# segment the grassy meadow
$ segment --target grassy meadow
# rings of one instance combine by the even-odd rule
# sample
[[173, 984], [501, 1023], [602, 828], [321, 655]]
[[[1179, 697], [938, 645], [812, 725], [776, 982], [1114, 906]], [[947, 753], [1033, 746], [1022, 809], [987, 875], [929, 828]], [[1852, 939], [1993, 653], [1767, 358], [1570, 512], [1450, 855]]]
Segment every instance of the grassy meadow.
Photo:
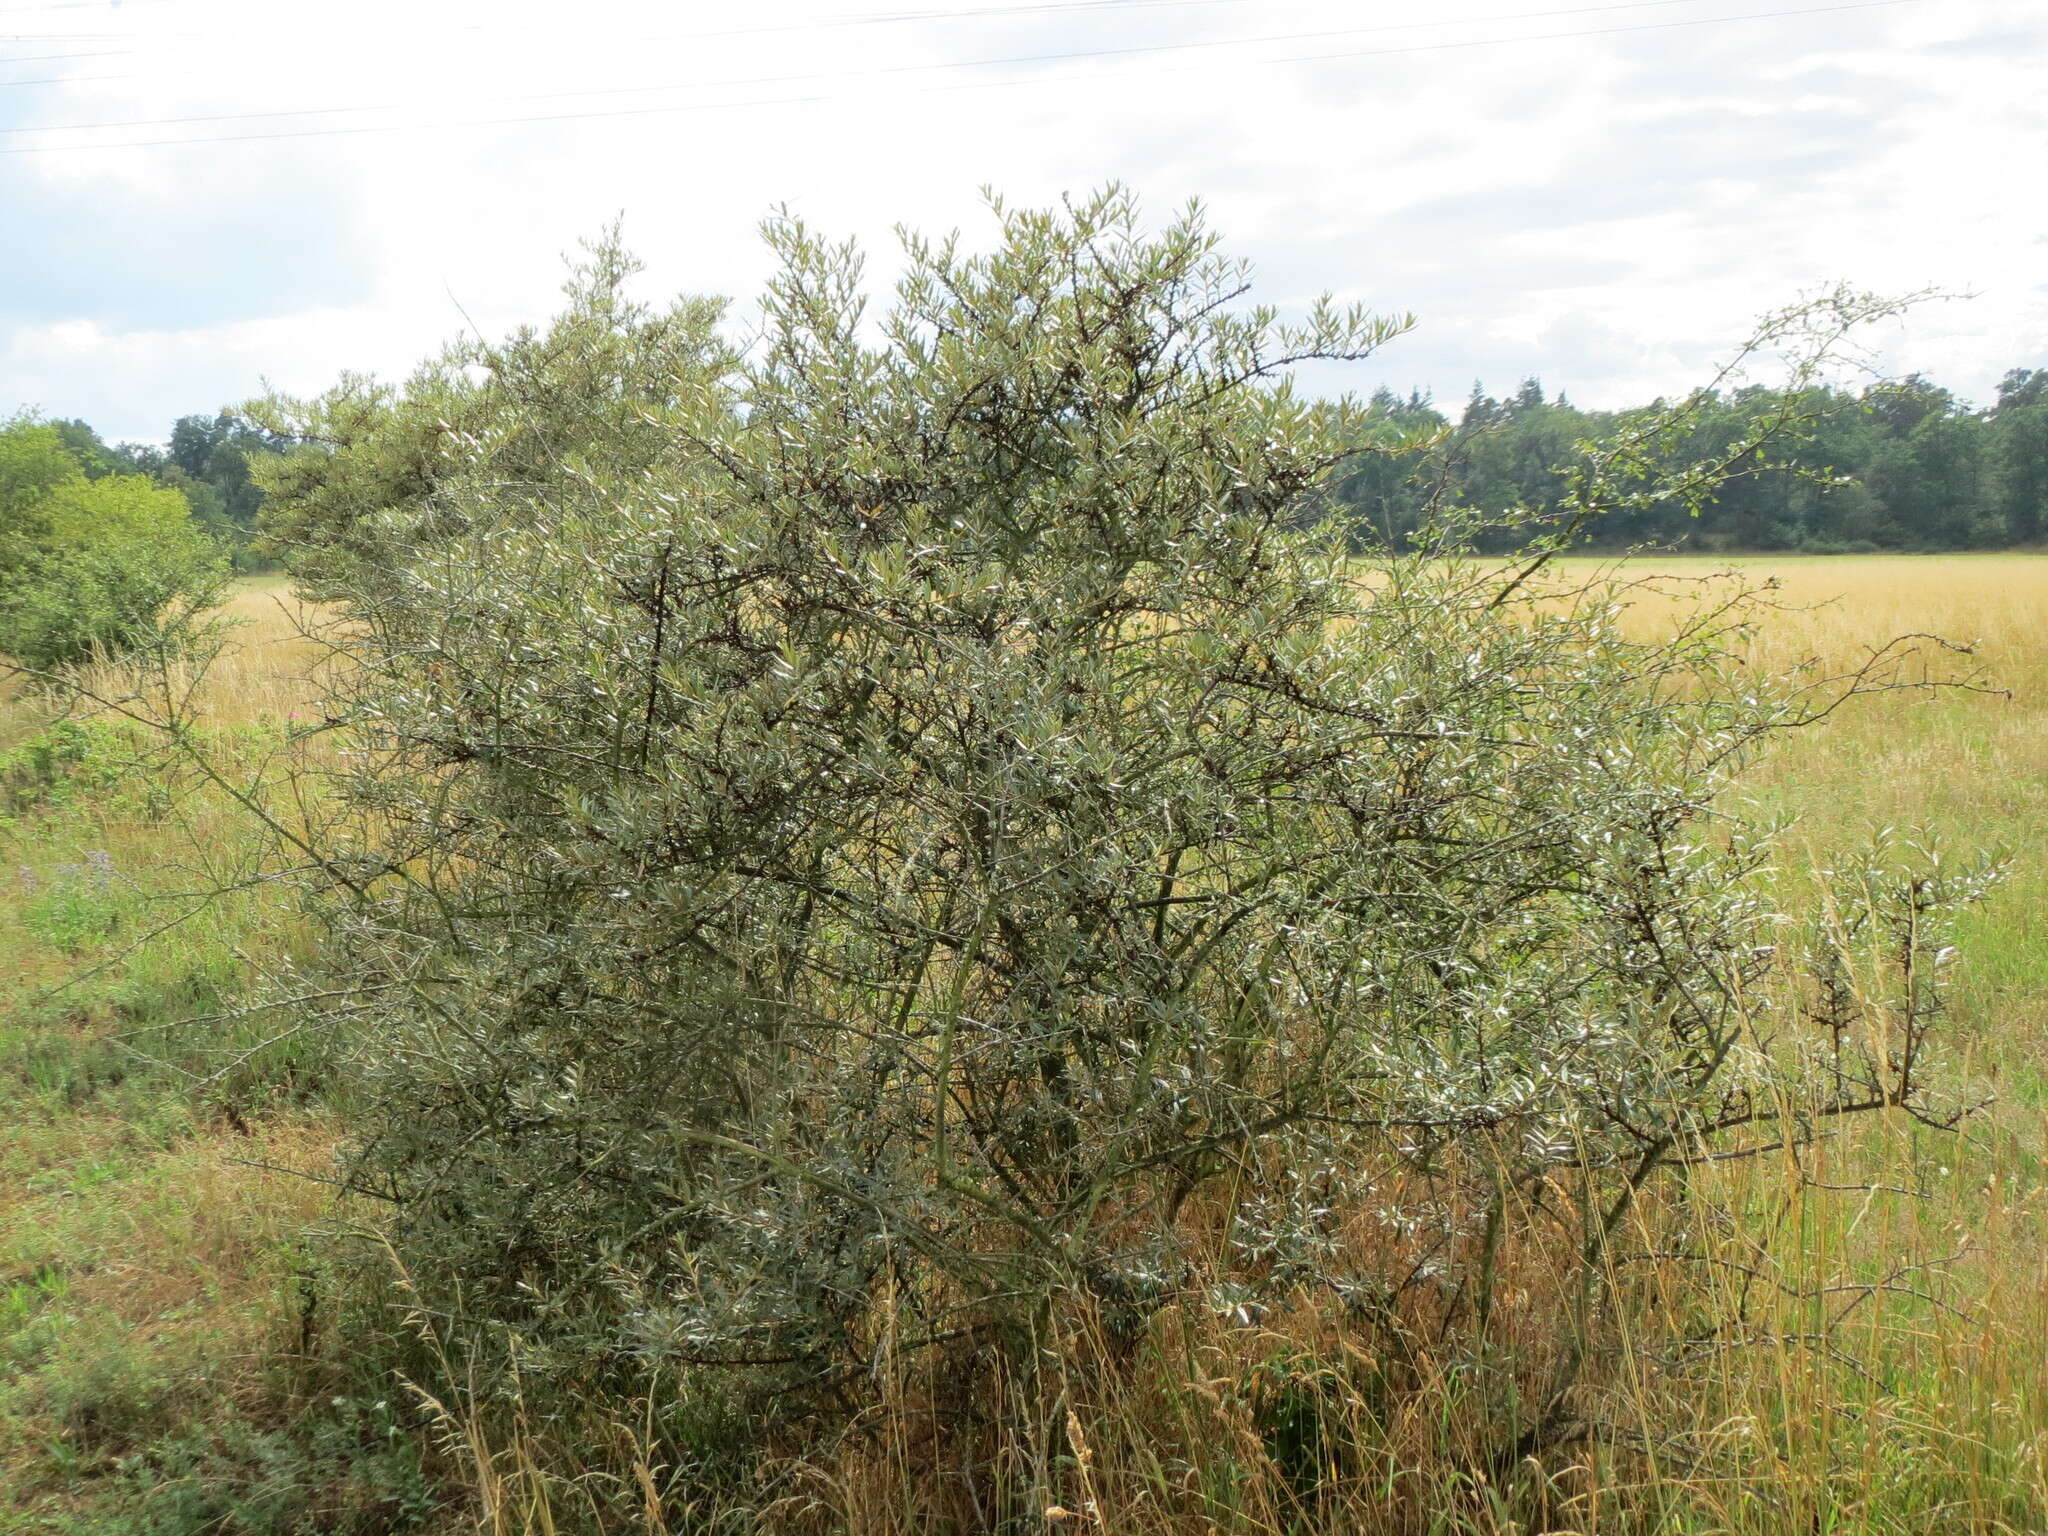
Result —
[[[321, 1052], [277, 1014], [238, 1015], [233, 1006], [254, 973], [288, 960], [308, 937], [258, 874], [240, 811], [219, 787], [183, 779], [115, 719], [67, 719], [19, 693], [0, 703], [0, 1338], [0, 1532], [113, 1536], [554, 1529], [548, 1496], [521, 1489], [517, 1448], [466, 1442], [456, 1382], [399, 1383], [347, 1334], [327, 1269], [373, 1218], [322, 1181], [338, 1131]], [[1728, 1169], [1732, 1205], [1748, 1213], [1707, 1274], [1671, 1272], [1646, 1288], [1751, 1287], [1764, 1275], [1797, 1280], [1830, 1332], [1825, 1348], [1801, 1348], [1799, 1319], [1724, 1359], [1707, 1391], [1669, 1386], [1647, 1359], [1614, 1393], [1636, 1415], [1640, 1454], [1588, 1459], [1532, 1515], [1470, 1482], [1423, 1527], [1444, 1530], [1887, 1533], [2048, 1530], [2048, 825], [2048, 555], [1673, 560], [1654, 568], [1683, 578], [1732, 566], [1777, 579], [1783, 606], [1753, 641], [1759, 665], [1812, 655], [1843, 669], [1895, 635], [1928, 632], [1970, 645], [1979, 690], [1902, 691], [1865, 699], [1781, 743], [1743, 782], [1759, 811], [1784, 820], [1788, 882], [1875, 834], [2013, 854], [2008, 882], [1963, 920], [1957, 1007], [1949, 1024], [1959, 1077], [1995, 1100], [1956, 1137], [1878, 1120], [1816, 1150], [1798, 1179], [1767, 1158]], [[258, 777], [317, 695], [314, 646], [299, 638], [288, 586], [265, 578], [236, 589], [236, 639], [190, 697], [216, 761]], [[1204, 1344], [1208, 1397], [1274, 1378], [1274, 1363], [1310, 1346], [1276, 1321]], [[1243, 1477], [1213, 1488], [1207, 1531], [1287, 1531], [1284, 1503]], [[1072, 1526], [1149, 1532], [1143, 1477], [1112, 1487], [1107, 1452], [1095, 1512]], [[883, 1491], [837, 1505], [863, 1534], [913, 1527]], [[1170, 1409], [1133, 1400], [1124, 1425], [1132, 1442], [1173, 1440]], [[1355, 1529], [1375, 1529], [1392, 1485], [1358, 1479]], [[1244, 1410], [1253, 1467], [1284, 1462], [1257, 1408]], [[662, 1508], [650, 1478], [646, 1531], [693, 1529], [688, 1512]], [[886, 1468], [839, 1468], [845, 1482], [886, 1489]], [[1646, 599], [1630, 622], [1668, 625], [1672, 613]]]
[[[203, 893], [243, 884], [254, 869], [245, 813], [225, 795], [191, 781], [115, 713], [62, 715], [16, 691], [0, 713], [0, 1235], [0, 1533], [327, 1529], [318, 1520], [357, 1505], [373, 1512], [418, 1482], [417, 1471], [391, 1470], [390, 1412], [353, 1404], [347, 1371], [330, 1368], [309, 1349], [320, 1320], [307, 1306], [316, 1232], [339, 1215], [325, 1183], [333, 1142], [317, 1060], [273, 1016], [233, 1017], [254, 968], [290, 955], [303, 938], [287, 909], [259, 887], [208, 900]], [[314, 657], [281, 579], [240, 581], [226, 606], [233, 637], [201, 681], [171, 678], [222, 765], [259, 767], [305, 709]], [[118, 702], [141, 680], [103, 666], [86, 685]]]

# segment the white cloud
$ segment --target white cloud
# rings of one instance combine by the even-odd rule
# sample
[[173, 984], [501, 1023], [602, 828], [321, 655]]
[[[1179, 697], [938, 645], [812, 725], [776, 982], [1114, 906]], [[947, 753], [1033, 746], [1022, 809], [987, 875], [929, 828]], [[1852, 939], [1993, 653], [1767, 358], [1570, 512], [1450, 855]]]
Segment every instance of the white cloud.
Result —
[[0, 379], [28, 381], [6, 405], [35, 407], [55, 417], [85, 416], [111, 437], [162, 437], [176, 414], [211, 410], [258, 392], [266, 381], [291, 393], [324, 389], [339, 366], [382, 365], [382, 372], [403, 373], [417, 357], [416, 337], [433, 334], [424, 315], [400, 316], [384, 310], [312, 310], [203, 328], [110, 330], [89, 319], [16, 327], [0, 340]]
[[[1695, 26], [1664, 23], [1755, 15], [1736, 0], [1588, 7], [1469, 0], [1421, 25], [1411, 10], [1326, 0], [1230, 0], [1090, 7], [937, 0], [923, 21], [874, 23], [861, 6], [712, 8], [627, 0], [331, 6], [196, 1], [47, 12], [48, 33], [97, 33], [117, 57], [68, 63], [79, 84], [1, 92], [0, 125], [123, 122], [361, 105], [385, 110], [0, 137], [0, 147], [394, 128], [402, 131], [0, 157], [0, 206], [12, 210], [0, 256], [0, 393], [136, 435], [253, 390], [259, 374], [309, 389], [347, 366], [397, 372], [469, 318], [491, 330], [548, 313], [565, 251], [621, 211], [655, 286], [751, 295], [766, 270], [753, 225], [775, 203], [866, 242], [885, 271], [893, 223], [975, 227], [981, 183], [1031, 202], [1123, 177], [1161, 214], [1196, 194], [1283, 304], [1325, 288], [1425, 321], [1359, 382], [1422, 383], [1455, 400], [1477, 374], [1502, 389], [1532, 371], [1590, 404], [1618, 403], [1689, 384], [1764, 310], [1838, 277], [1882, 289], [1938, 284], [1981, 296], [1910, 319], [1887, 338], [1891, 360], [1983, 397], [2006, 366], [2044, 362], [2048, 309], [2030, 184], [2048, 138], [2039, 11], [2012, 0], [1945, 0]], [[960, 68], [958, 62], [1315, 33], [1343, 36]], [[480, 129], [435, 125], [521, 115], [557, 120]], [[0, 64], [0, 80], [54, 66]]]

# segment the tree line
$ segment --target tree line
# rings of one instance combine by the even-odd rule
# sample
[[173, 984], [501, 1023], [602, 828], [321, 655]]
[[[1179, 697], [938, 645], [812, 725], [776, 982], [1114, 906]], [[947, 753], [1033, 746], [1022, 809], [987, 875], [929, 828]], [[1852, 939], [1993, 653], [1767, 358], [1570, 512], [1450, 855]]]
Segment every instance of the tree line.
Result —
[[[1601, 550], [1648, 546], [1703, 552], [1872, 553], [2025, 547], [2048, 538], [2048, 368], [2014, 368], [2005, 375], [1993, 404], [1978, 408], [1920, 373], [1858, 389], [1822, 385], [1796, 393], [1761, 385], [1705, 393], [1696, 403], [1687, 438], [1673, 450], [1696, 460], [1720, 455], [1769, 416], [1795, 416], [1799, 427], [1773, 459], [1742, 464], [1711, 501], [1695, 509], [1675, 501], [1602, 513], [1580, 530], [1581, 541]], [[1588, 443], [1604, 440], [1667, 402], [1625, 411], [1587, 411], [1532, 377], [1498, 399], [1477, 383], [1455, 420], [1421, 392], [1375, 391], [1367, 417], [1376, 445], [1403, 444], [1403, 451], [1360, 456], [1334, 477], [1331, 513], [1354, 529], [1355, 542], [1408, 541], [1436, 506], [1459, 505], [1489, 516], [1516, 509], [1548, 527], [1560, 516]], [[138, 473], [184, 496], [196, 525], [211, 536], [240, 571], [262, 568], [272, 558], [262, 538], [263, 492], [251, 460], [283, 452], [291, 443], [235, 410], [179, 417], [164, 443], [107, 442], [83, 419], [48, 421], [87, 480]], [[1500, 550], [1526, 541], [1511, 520], [1490, 534]]]
[[252, 472], [252, 461], [280, 453], [289, 443], [232, 410], [179, 418], [165, 443], [108, 442], [84, 419], [45, 419], [32, 412], [0, 417], [0, 655], [37, 670], [117, 654], [161, 637], [172, 615], [197, 612], [216, 597], [226, 574], [261, 569], [270, 562], [258, 529], [265, 495]]
[[39, 423], [53, 433], [80, 474], [88, 481], [139, 474], [184, 497], [195, 525], [214, 539], [241, 570], [257, 569], [267, 562], [258, 545], [258, 521], [265, 495], [250, 471], [252, 457], [280, 452], [288, 445], [235, 411], [224, 408], [213, 413], [180, 416], [163, 443], [106, 440], [82, 418]]
[[[1695, 459], [1719, 458], [1766, 417], [1793, 417], [1799, 425], [1768, 458], [1753, 457], [1698, 509], [1671, 500], [1603, 512], [1584, 525], [1583, 541], [1609, 550], [1644, 545], [1696, 550], [1849, 553], [1983, 549], [2029, 545], [2048, 537], [2048, 368], [2008, 371], [1992, 406], [1977, 409], [1919, 373], [1856, 390], [1824, 385], [1793, 391], [1761, 385], [1703, 393], [1695, 400], [1687, 433], [1673, 451]], [[1502, 399], [1477, 386], [1455, 422], [1422, 394], [1379, 389], [1371, 412], [1384, 439], [1407, 444], [1403, 453], [1360, 457], [1333, 487], [1336, 514], [1352, 524], [1360, 541], [1408, 539], [1434, 505], [1461, 505], [1489, 514], [1520, 507], [1547, 525], [1559, 518], [1589, 442], [1604, 440], [1665, 402], [1637, 411], [1606, 412], [1581, 409], [1532, 378]], [[1522, 538], [1512, 527], [1492, 535], [1497, 548]]]

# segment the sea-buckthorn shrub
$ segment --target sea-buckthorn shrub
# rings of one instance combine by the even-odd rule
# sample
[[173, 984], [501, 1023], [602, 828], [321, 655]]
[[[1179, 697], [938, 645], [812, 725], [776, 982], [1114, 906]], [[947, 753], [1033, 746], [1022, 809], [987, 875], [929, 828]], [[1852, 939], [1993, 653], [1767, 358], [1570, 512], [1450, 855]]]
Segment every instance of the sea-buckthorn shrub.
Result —
[[[1364, 1333], [1430, 1312], [1439, 1348], [1483, 1350], [1504, 1251], [1539, 1249], [1581, 1268], [1500, 1432], [1509, 1459], [1561, 1424], [1630, 1205], [1663, 1168], [1768, 1142], [1875, 1100], [1929, 1114], [1917, 1025], [1806, 1038], [1804, 1016], [1766, 1005], [1793, 929], [1752, 880], [1770, 846], [1716, 800], [1755, 743], [1880, 677], [1761, 676], [1730, 661], [1751, 600], [1734, 592], [1651, 641], [1624, 633], [1625, 582], [1544, 580], [1545, 531], [1516, 559], [1475, 559], [1467, 513], [1360, 556], [1319, 524], [1320, 493], [1368, 431], [1353, 408], [1296, 392], [1291, 365], [1366, 357], [1408, 324], [1322, 303], [1296, 324], [1256, 307], [1195, 213], [1150, 236], [1118, 192], [1046, 212], [1005, 210], [986, 253], [910, 236], [893, 305], [869, 315], [857, 255], [782, 220], [759, 333], [734, 353], [701, 324], [690, 347], [640, 346], [657, 320], [602, 285], [550, 330], [481, 352], [402, 494], [342, 446], [287, 459], [269, 487], [277, 526], [383, 530], [319, 567], [339, 598], [347, 817], [319, 845], [333, 978], [359, 1057], [350, 1181], [390, 1202], [389, 1231], [425, 1318], [469, 1319], [471, 1360], [516, 1334], [523, 1369], [593, 1385], [647, 1372], [765, 1392], [769, 1424], [859, 1405], [889, 1362], [928, 1352], [992, 1362], [1023, 1384], [1063, 1308], [1087, 1308], [1115, 1352], [1169, 1306], [1256, 1310], [1307, 1287]], [[1755, 443], [1702, 470], [1658, 457], [1667, 417], [1647, 417], [1589, 457], [1574, 505], [1701, 494]]]

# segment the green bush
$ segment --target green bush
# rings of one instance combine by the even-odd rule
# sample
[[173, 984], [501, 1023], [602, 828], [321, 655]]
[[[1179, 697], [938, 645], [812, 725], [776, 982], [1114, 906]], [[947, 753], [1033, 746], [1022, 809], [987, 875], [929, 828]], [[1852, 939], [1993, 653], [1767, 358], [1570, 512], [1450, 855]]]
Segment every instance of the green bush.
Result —
[[0, 653], [37, 670], [131, 650], [163, 637], [167, 615], [188, 615], [210, 605], [217, 597], [227, 566], [216, 544], [196, 525], [185, 497], [140, 475], [108, 475], [92, 480], [65, 453], [54, 429], [20, 420], [0, 427]]
[[110, 790], [132, 771], [136, 754], [134, 734], [115, 722], [64, 717], [49, 723], [0, 755], [0, 810], [16, 815], [39, 809], [61, 809], [80, 796], [98, 795]]
[[[356, 820], [319, 841], [335, 986], [362, 1050], [352, 1176], [393, 1200], [392, 1233], [430, 1317], [471, 1322], [461, 1359], [506, 1358], [509, 1338], [583, 1401], [651, 1371], [762, 1393], [761, 1433], [870, 1400], [891, 1362], [939, 1351], [957, 1394], [1006, 1381], [1048, 1415], [1059, 1389], [1033, 1374], [1062, 1315], [1095, 1317], [1117, 1348], [1171, 1305], [1254, 1311], [1305, 1288], [1339, 1297], [1366, 1333], [1425, 1310], [1441, 1350], [1484, 1351], [1501, 1246], [1535, 1242], [1583, 1267], [1546, 1347], [1510, 1363], [1497, 1449], [1508, 1460], [1560, 1429], [1631, 1201], [1657, 1172], [1772, 1126], [1782, 1135], [1871, 1102], [1921, 1107], [1924, 1013], [1805, 1050], [1801, 1021], [1758, 1005], [1783, 953], [1780, 921], [1750, 880], [1767, 853], [1715, 800], [1751, 745], [1839, 697], [1729, 664], [1747, 610], [1739, 595], [1657, 642], [1624, 635], [1625, 585], [1597, 580], [1559, 594], [1521, 565], [1471, 557], [1479, 525], [1456, 511], [1359, 559], [1318, 524], [1324, 487], [1367, 434], [1355, 409], [1294, 394], [1288, 365], [1365, 357], [1406, 325], [1320, 304], [1300, 326], [1242, 304], [1245, 281], [1192, 214], [1149, 239], [1118, 193], [1050, 212], [1007, 212], [988, 255], [913, 238], [894, 308], [865, 318], [855, 255], [782, 222], [761, 337], [742, 365], [706, 336], [682, 362], [602, 266], [552, 332], [484, 351], [448, 433], [419, 426], [455, 384], [439, 373], [425, 403], [384, 395], [349, 448], [288, 460], [269, 515], [336, 542], [315, 564], [345, 603]], [[1673, 417], [1642, 418], [1588, 457], [1567, 512], [1704, 495], [1718, 470], [1661, 470]], [[1320, 1454], [1279, 1398], [1260, 1427], [1298, 1461]], [[1932, 913], [1971, 884], [1916, 885]]]
[[121, 1459], [116, 1474], [131, 1487], [139, 1514], [138, 1531], [149, 1536], [390, 1536], [433, 1527], [437, 1500], [420, 1464], [417, 1435], [389, 1401], [336, 1397], [315, 1407], [288, 1429], [263, 1429], [232, 1419], [213, 1428], [188, 1428]]

